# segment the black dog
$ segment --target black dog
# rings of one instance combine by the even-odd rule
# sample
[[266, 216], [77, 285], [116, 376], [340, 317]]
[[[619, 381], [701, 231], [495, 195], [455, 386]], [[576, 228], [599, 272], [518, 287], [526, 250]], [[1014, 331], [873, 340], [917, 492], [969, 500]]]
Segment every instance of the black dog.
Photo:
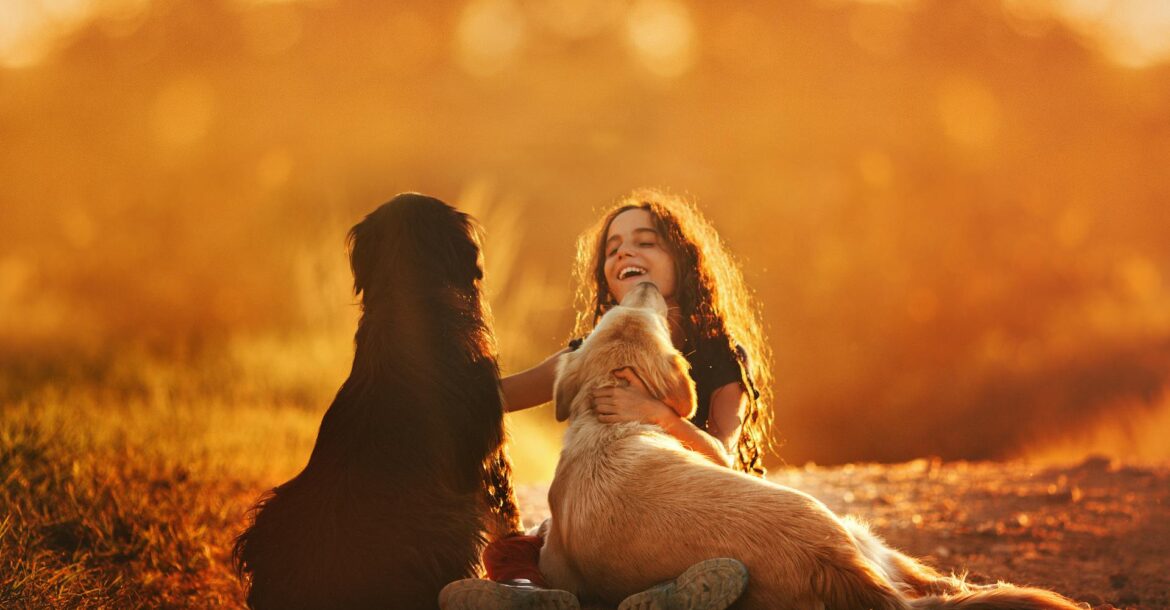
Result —
[[518, 531], [519, 521], [504, 444], [503, 419], [494, 342], [481, 295], [482, 267], [473, 219], [436, 199], [417, 194], [401, 194], [377, 209], [351, 230], [348, 239], [356, 295], [361, 297], [363, 312], [358, 328], [353, 369], [325, 414], [309, 462], [300, 475], [268, 492], [255, 507], [253, 524], [235, 540], [235, 563], [248, 588], [248, 604], [255, 608], [436, 608], [438, 591], [448, 582], [478, 575], [481, 551], [488, 539]]

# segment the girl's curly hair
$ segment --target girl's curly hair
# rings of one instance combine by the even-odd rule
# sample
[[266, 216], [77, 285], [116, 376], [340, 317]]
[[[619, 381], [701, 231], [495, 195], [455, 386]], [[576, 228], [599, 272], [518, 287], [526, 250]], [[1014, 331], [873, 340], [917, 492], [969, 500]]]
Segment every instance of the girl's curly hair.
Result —
[[654, 189], [638, 189], [615, 203], [598, 223], [578, 238], [575, 269], [577, 317], [573, 336], [580, 337], [589, 333], [600, 318], [614, 303], [608, 289], [604, 271], [606, 234], [614, 218], [626, 210], [641, 209], [649, 212], [675, 264], [676, 294], [686, 339], [695, 349], [711, 341], [725, 342], [727, 348], [739, 357], [749, 402], [737, 444], [736, 469], [762, 476], [765, 472], [763, 458], [770, 446], [771, 404], [772, 396], [771, 353], [763, 336], [758, 305], [745, 285], [741, 271], [714, 229], [693, 204], [683, 198]]

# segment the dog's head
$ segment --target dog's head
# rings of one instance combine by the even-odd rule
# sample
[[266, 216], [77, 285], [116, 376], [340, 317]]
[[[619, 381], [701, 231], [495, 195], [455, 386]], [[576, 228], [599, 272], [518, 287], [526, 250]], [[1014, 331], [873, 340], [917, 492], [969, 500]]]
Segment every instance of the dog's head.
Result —
[[398, 195], [372, 212], [350, 230], [348, 240], [351, 267], [354, 277], [354, 290], [367, 309], [376, 309], [382, 302], [401, 299], [429, 292], [451, 291], [468, 294], [477, 292], [483, 273], [477, 228], [472, 218], [438, 199], [416, 193], [404, 193]]
[[[589, 390], [596, 386], [614, 384], [613, 371], [632, 366], [652, 396], [669, 404], [690, 405], [693, 412], [695, 390], [688, 373], [689, 364], [673, 346], [667, 319], [667, 305], [657, 287], [648, 282], [641, 284], [627, 294], [621, 304], [611, 308], [577, 350], [560, 356], [554, 388], [554, 398], [557, 420], [563, 421], [589, 408]], [[679, 415], [689, 417], [694, 413], [688, 412]]]

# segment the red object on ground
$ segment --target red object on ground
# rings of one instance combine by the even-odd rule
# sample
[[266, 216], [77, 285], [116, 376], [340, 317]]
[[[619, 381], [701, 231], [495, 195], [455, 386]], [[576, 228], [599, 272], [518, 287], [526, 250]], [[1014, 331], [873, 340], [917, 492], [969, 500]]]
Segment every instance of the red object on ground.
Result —
[[546, 584], [539, 570], [539, 553], [544, 540], [539, 536], [513, 536], [491, 542], [484, 550], [483, 559], [488, 578], [499, 583], [520, 579], [526, 579], [536, 586], [546, 588]]

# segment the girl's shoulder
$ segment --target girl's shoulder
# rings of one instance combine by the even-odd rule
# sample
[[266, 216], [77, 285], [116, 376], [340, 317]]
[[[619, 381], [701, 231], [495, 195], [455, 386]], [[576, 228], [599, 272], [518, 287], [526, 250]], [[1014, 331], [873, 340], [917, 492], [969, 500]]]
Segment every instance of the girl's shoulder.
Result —
[[715, 389], [731, 383], [740, 383], [758, 399], [759, 393], [754, 384], [751, 365], [747, 352], [743, 346], [726, 336], [720, 336], [705, 340], [699, 349], [693, 350], [695, 360], [691, 360], [695, 378], [703, 377], [707, 387]]

